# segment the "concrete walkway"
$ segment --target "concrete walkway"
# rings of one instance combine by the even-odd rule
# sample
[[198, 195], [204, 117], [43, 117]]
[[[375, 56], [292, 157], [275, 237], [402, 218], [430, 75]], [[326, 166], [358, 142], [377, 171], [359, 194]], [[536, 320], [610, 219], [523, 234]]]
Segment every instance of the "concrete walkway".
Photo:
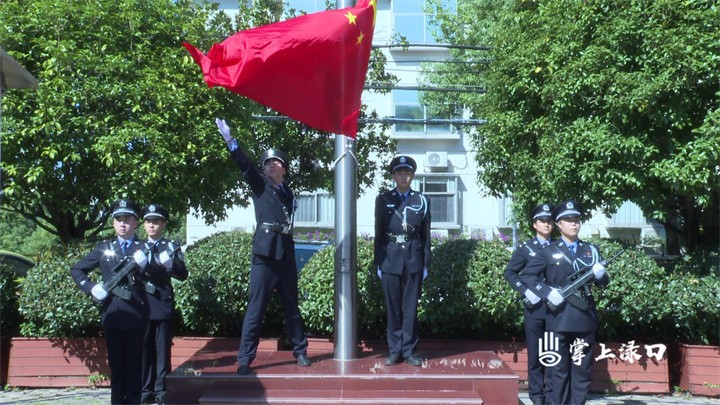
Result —
[[[53, 405], [105, 405], [110, 403], [110, 390], [106, 388], [95, 389], [85, 388], [64, 388], [62, 389], [13, 389], [0, 391], [0, 404]], [[720, 405], [720, 398], [713, 398], [694, 396], [687, 394], [680, 394], [664, 396], [644, 395], [605, 395], [591, 394], [590, 400], [586, 404], [591, 405], [648, 405], [713, 404]], [[510, 405], [532, 405], [526, 392], [521, 392], [518, 399], [518, 404], [507, 404]]]

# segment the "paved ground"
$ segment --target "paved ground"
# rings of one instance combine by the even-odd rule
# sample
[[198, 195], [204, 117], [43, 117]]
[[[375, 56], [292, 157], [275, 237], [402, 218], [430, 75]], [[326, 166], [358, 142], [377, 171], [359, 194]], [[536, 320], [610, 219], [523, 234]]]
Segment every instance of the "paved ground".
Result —
[[[110, 403], [110, 391], [106, 388], [97, 389], [75, 388], [67, 388], [65, 389], [12, 389], [0, 391], [0, 404], [53, 405], [105, 405]], [[587, 404], [592, 405], [673, 405], [686, 404], [690, 405], [713, 404], [720, 405], [720, 398], [712, 398], [693, 396], [682, 394], [667, 396], [637, 395], [597, 395], [593, 394]], [[526, 393], [521, 391], [517, 405], [531, 405]]]

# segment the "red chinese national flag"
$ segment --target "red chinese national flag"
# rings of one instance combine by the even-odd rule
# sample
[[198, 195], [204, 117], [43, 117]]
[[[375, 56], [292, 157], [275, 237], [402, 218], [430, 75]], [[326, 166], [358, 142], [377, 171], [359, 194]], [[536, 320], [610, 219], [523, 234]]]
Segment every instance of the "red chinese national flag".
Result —
[[371, 47], [376, 9], [376, 0], [359, 0], [356, 7], [314, 13], [239, 32], [219, 44], [214, 44], [206, 56], [188, 42], [183, 44], [202, 69], [205, 80], [209, 87], [220, 86], [249, 98], [316, 129], [345, 135], [354, 138], [357, 132], [357, 122]]

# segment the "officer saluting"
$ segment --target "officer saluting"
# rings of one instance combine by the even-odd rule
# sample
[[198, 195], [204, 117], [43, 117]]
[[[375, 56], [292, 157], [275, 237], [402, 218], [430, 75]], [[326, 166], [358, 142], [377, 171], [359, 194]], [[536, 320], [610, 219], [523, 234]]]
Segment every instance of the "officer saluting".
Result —
[[[554, 351], [559, 357], [559, 363], [553, 367], [551, 404], [584, 404], [591, 382], [592, 353], [595, 342], [595, 333], [597, 326], [597, 317], [595, 301], [591, 293], [582, 293], [582, 298], [588, 306], [584, 310], [568, 303], [558, 291], [568, 283], [568, 277], [578, 271], [590, 267], [593, 273], [595, 286], [604, 287], [610, 282], [597, 247], [578, 239], [582, 208], [581, 204], [575, 201], [565, 201], [554, 208], [553, 217], [562, 237], [543, 250], [529, 261], [521, 277], [524, 283], [533, 286], [534, 293], [553, 304], [555, 309], [547, 308], [546, 329], [559, 339], [559, 347]], [[544, 342], [552, 345], [554, 342]]]
[[303, 322], [298, 306], [298, 273], [295, 261], [295, 250], [292, 232], [295, 199], [292, 192], [284, 181], [288, 168], [289, 157], [283, 152], [277, 149], [268, 150], [263, 154], [261, 162], [262, 172], [258, 169], [230, 134], [230, 129], [224, 120], [216, 119], [216, 123], [231, 152], [232, 157], [240, 168], [251, 189], [257, 225], [252, 247], [252, 259], [249, 290], [250, 295], [244, 320], [238, 358], [238, 374], [250, 374], [250, 365], [256, 355], [263, 317], [273, 290], [277, 289], [284, 311], [288, 338], [293, 347], [293, 351], [299, 365], [305, 367], [312, 365], [306, 354], [308, 343], [304, 330]]
[[71, 275], [77, 286], [84, 292], [93, 296], [96, 300], [101, 302], [102, 322], [103, 331], [106, 342], [111, 376], [111, 404], [137, 404], [141, 401], [143, 339], [148, 318], [147, 298], [143, 284], [138, 282], [130, 286], [132, 293], [129, 299], [123, 299], [104, 290], [102, 283], [94, 283], [88, 276], [89, 272], [99, 267], [101, 271], [103, 282], [107, 282], [114, 276], [113, 269], [127, 256], [132, 257], [140, 268], [144, 269], [147, 263], [147, 258], [140, 243], [135, 236], [139, 215], [139, 208], [131, 199], [121, 199], [112, 203], [110, 209], [113, 219], [113, 226], [117, 236], [109, 240], [102, 241], [86, 256], [71, 269]]
[[403, 359], [408, 364], [419, 367], [423, 361], [415, 352], [419, 339], [418, 331], [417, 306], [423, 280], [427, 275], [431, 253], [431, 217], [428, 199], [419, 192], [409, 189], [417, 167], [414, 160], [407, 156], [397, 156], [391, 161], [389, 169], [396, 184], [396, 188], [379, 195], [375, 203], [375, 224], [374, 257], [382, 283], [387, 311], [387, 336], [389, 355], [384, 363], [389, 366], [396, 365]]
[[171, 278], [183, 281], [187, 279], [188, 274], [179, 245], [175, 242], [165, 239], [163, 234], [170, 216], [168, 210], [157, 204], [146, 204], [141, 212], [147, 237], [143, 244], [148, 252], [148, 264], [144, 270], [150, 281], [156, 287], [153, 293], [148, 293], [148, 299], [150, 310], [149, 321], [144, 340], [143, 375], [143, 382], [142, 403], [152, 403], [165, 404], [166, 384], [166, 376], [171, 370], [171, 351], [175, 310], [174, 290], [172, 285]]
[[533, 404], [543, 404], [546, 396], [549, 397], [552, 390], [551, 381], [551, 368], [543, 366], [540, 362], [538, 341], [543, 338], [545, 330], [545, 305], [541, 300], [532, 290], [532, 285], [527, 285], [521, 281], [520, 275], [531, 258], [537, 255], [539, 251], [552, 242], [551, 234], [554, 226], [551, 217], [553, 205], [549, 204], [539, 204], [531, 211], [530, 218], [537, 235], [517, 248], [514, 252], [504, 272], [504, 277], [510, 284], [512, 288], [528, 301], [530, 306], [524, 306], [524, 320], [525, 340], [528, 352], [528, 393]]

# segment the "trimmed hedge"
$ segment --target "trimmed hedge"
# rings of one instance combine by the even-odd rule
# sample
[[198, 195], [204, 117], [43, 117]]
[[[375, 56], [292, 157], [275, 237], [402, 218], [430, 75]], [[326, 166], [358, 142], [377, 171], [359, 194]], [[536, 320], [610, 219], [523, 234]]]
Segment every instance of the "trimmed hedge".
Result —
[[[186, 264], [189, 272], [188, 279], [183, 282], [173, 280], [176, 298], [176, 307], [182, 319], [182, 324], [177, 331], [177, 334], [220, 337], [227, 336], [239, 336], [243, 319], [247, 306], [250, 266], [252, 234], [236, 231], [220, 233], [204, 238], [189, 248], [185, 255]], [[269, 304], [265, 317], [264, 334], [277, 335], [282, 332], [283, 318], [282, 311], [278, 299], [274, 297]]]
[[[717, 255], [708, 255], [691, 262], [680, 260], [673, 269], [666, 271], [636, 248], [630, 248], [608, 267], [611, 281], [606, 289], [594, 289], [600, 316], [598, 340], [608, 342], [638, 341], [671, 343], [677, 341], [694, 344], [718, 344], [720, 278], [715, 264]], [[433, 259], [419, 304], [419, 318], [422, 337], [485, 340], [523, 340], [521, 300], [501, 275], [511, 254], [503, 242], [466, 239], [438, 239], [433, 241]], [[228, 232], [214, 235], [199, 241], [186, 252], [186, 261], [189, 271], [188, 281], [174, 283], [179, 316], [177, 335], [239, 336], [247, 299], [252, 235], [242, 232]], [[44, 254], [22, 284], [19, 307], [23, 321], [20, 332], [26, 336], [73, 337], [97, 336], [100, 330], [98, 307], [75, 287], [68, 270], [93, 247], [88, 244], [52, 250]], [[300, 306], [309, 336], [332, 337], [334, 324], [334, 247], [329, 245], [318, 252], [307, 262], [300, 275]], [[384, 338], [386, 324], [383, 294], [373, 261], [372, 241], [359, 238], [357, 261], [358, 332], [361, 339]], [[277, 298], [271, 301], [265, 317], [264, 336], [280, 336], [283, 332], [283, 313]], [[622, 248], [618, 242], [598, 240], [604, 257], [609, 257]], [[10, 299], [4, 293], [10, 289], [3, 288], [2, 300]], [[3, 277], [0, 268], [0, 283], [7, 283]], [[7, 311], [3, 300], [3, 314]]]
[[[79, 245], [59, 246], [43, 253], [36, 261], [36, 266], [29, 270], [26, 278], [22, 284], [19, 310], [24, 319], [21, 328], [21, 335], [26, 336], [65, 337], [85, 337], [98, 336], [101, 329], [99, 305], [78, 289], [70, 275], [70, 269], [93, 248], [96, 244], [77, 244]], [[90, 276], [95, 280], [100, 279], [100, 271], [94, 271]]]
[[[299, 283], [300, 309], [308, 335], [332, 337], [334, 329], [334, 258], [335, 250], [332, 245], [328, 245], [313, 255], [305, 265], [300, 275]], [[384, 336], [385, 320], [384, 300], [381, 285], [374, 266], [372, 241], [357, 239], [357, 291], [356, 296], [358, 323], [358, 335], [362, 338], [377, 338]]]

